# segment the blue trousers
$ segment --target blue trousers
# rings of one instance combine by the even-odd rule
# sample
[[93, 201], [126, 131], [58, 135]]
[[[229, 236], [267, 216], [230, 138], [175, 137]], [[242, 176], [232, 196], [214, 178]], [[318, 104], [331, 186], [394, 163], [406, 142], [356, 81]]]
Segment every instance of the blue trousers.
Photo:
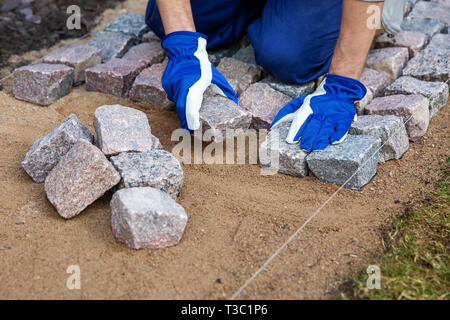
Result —
[[[204, 34], [208, 37], [208, 49], [226, 47], [234, 43], [246, 30], [255, 52], [256, 62], [272, 75], [280, 80], [291, 83], [306, 83], [328, 72], [340, 29], [342, 9], [342, 0], [209, 0], [191, 0], [192, 11], [197, 31]], [[155, 0], [149, 0], [146, 15], [146, 22], [149, 26], [161, 39], [164, 35], [164, 30]]]

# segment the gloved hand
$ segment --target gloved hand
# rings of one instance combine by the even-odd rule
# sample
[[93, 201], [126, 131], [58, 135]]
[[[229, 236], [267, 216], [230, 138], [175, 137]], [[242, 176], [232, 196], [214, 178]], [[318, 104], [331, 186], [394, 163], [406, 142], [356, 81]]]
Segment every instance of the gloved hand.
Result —
[[176, 31], [165, 36], [162, 42], [162, 46], [167, 52], [169, 61], [161, 79], [162, 85], [168, 97], [168, 99], [176, 103], [177, 111], [182, 128], [189, 130], [191, 133], [200, 127], [199, 112], [203, 99], [203, 94], [210, 84], [214, 84], [213, 89], [215, 92], [227, 97], [238, 103], [237, 95], [222, 74], [219, 73], [214, 66], [210, 63], [206, 49], [207, 41], [206, 36], [199, 33], [187, 31]]
[[314, 93], [294, 99], [279, 111], [279, 112], [269, 128], [273, 128], [281, 123], [291, 121], [292, 123], [286, 139], [287, 143], [297, 143], [301, 136], [300, 146], [304, 151], [319, 150], [326, 148], [329, 143], [336, 144], [342, 142], [346, 137], [351, 124], [356, 118], [356, 109], [354, 103], [362, 99], [366, 94], [366, 88], [362, 83], [354, 79], [332, 74], [328, 74]]

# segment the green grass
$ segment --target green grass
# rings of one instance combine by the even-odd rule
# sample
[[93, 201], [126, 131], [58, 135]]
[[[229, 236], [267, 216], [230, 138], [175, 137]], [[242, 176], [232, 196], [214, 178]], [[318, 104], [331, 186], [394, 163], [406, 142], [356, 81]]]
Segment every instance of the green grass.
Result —
[[[380, 257], [372, 260], [371, 264], [379, 266], [381, 270], [381, 288], [369, 290], [366, 284], [368, 276], [365, 268], [347, 282], [347, 289], [340, 293], [340, 298], [347, 299], [450, 299], [450, 260], [449, 256], [450, 238], [450, 224], [449, 220], [450, 208], [450, 166], [447, 166], [443, 180], [437, 185], [436, 190], [419, 208], [394, 219], [393, 233], [394, 239], [389, 250]], [[446, 163], [450, 163], [450, 157]]]

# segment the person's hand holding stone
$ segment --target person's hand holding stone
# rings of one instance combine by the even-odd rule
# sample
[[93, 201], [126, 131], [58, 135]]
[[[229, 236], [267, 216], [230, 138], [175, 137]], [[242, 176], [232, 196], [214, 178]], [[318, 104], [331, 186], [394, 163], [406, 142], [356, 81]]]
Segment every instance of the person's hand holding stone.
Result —
[[279, 111], [279, 112], [269, 128], [273, 128], [282, 123], [292, 121], [291, 126], [286, 139], [287, 143], [298, 143], [300, 140], [300, 148], [306, 151], [325, 149], [329, 143], [336, 144], [342, 142], [346, 137], [349, 129], [353, 121], [356, 120], [356, 109], [354, 103], [362, 99], [366, 94], [366, 88], [362, 83], [354, 79], [332, 74], [328, 74], [314, 93], [294, 99]]

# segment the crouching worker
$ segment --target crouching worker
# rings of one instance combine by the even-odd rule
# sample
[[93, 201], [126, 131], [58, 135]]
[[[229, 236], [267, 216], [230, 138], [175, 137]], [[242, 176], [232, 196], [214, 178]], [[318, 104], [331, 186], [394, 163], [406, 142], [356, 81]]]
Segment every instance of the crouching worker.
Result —
[[403, 16], [404, 0], [388, 0], [384, 1], [362, 0], [220, 0], [213, 1], [191, 0], [150, 0], [147, 8], [146, 21], [152, 30], [163, 40], [162, 45], [168, 54], [169, 61], [162, 78], [162, 84], [170, 100], [176, 103], [181, 126], [191, 131], [200, 128], [199, 114], [204, 92], [212, 83], [223, 94], [237, 103], [237, 96], [227, 81], [208, 60], [207, 50], [226, 47], [234, 43], [246, 31], [255, 52], [256, 62], [273, 76], [282, 81], [301, 84], [314, 80], [325, 74], [323, 81], [313, 94], [296, 98], [282, 108], [271, 124], [271, 129], [284, 122], [292, 122], [286, 139], [288, 143], [300, 143], [300, 148], [307, 151], [323, 149], [330, 143], [342, 142], [356, 116], [355, 102], [362, 99], [366, 93], [364, 85], [359, 81], [376, 29], [370, 24], [371, 13], [383, 12], [383, 25], [391, 33], [398, 31]]

